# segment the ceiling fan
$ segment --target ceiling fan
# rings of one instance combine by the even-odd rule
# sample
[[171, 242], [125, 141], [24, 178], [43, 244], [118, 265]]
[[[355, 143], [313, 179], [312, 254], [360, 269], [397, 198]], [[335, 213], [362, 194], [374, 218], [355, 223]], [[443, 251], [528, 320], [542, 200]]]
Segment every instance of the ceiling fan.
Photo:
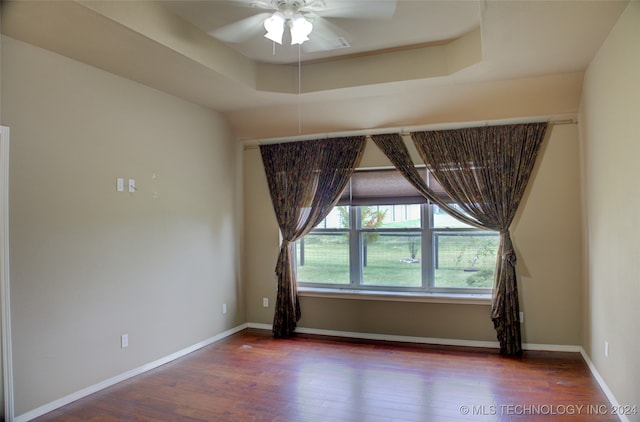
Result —
[[233, 5], [258, 8], [265, 11], [227, 25], [210, 32], [212, 36], [222, 41], [233, 43], [241, 43], [261, 33], [268, 39], [278, 44], [282, 44], [286, 41], [292, 45], [303, 44], [303, 49], [308, 52], [325, 51], [348, 47], [348, 33], [337, 25], [331, 22], [330, 19], [365, 19], [378, 20], [391, 18], [395, 12], [396, 0], [232, 0]]

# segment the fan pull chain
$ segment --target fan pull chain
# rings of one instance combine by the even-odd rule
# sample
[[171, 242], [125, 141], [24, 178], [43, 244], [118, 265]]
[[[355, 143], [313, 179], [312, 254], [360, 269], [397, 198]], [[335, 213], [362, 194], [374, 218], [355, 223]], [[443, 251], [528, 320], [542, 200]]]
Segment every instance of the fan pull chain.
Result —
[[298, 44], [298, 126], [299, 134], [303, 133], [302, 132], [301, 129], [301, 46], [302, 45]]

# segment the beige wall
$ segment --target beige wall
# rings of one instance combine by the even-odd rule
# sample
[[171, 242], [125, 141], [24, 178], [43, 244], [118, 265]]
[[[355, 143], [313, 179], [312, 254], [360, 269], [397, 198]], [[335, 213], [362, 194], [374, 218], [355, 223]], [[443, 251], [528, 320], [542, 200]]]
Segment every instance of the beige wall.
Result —
[[[621, 404], [640, 406], [640, 306], [640, 198], [638, 158], [640, 154], [640, 57], [638, 47], [640, 36], [640, 2], [633, 1], [628, 6], [586, 72], [580, 113], [586, 219], [585, 234], [586, 253], [585, 280], [586, 304], [584, 346], [598, 371]], [[604, 354], [604, 343], [609, 342], [609, 357]], [[631, 420], [640, 420], [640, 415], [634, 415]]]
[[[195, 344], [245, 322], [243, 295], [238, 280], [238, 229], [236, 195], [236, 146], [224, 120], [216, 113], [149, 88], [3, 36], [2, 43], [2, 123], [11, 127], [10, 227], [11, 231], [11, 283], [16, 416], [92, 385]], [[138, 191], [132, 194], [115, 191], [116, 177], [136, 178]], [[120, 349], [120, 334], [129, 333], [129, 348]], [[228, 303], [228, 314], [222, 315], [222, 303]]]
[[[521, 305], [526, 317], [523, 327], [523, 340], [528, 343], [562, 345], [579, 345], [581, 316], [581, 240], [578, 151], [578, 133], [575, 125], [556, 125], [550, 127], [522, 207], [515, 220], [512, 232], [519, 254], [518, 271], [520, 278]], [[310, 297], [301, 297], [303, 316], [298, 326], [307, 328], [393, 335], [484, 341], [497, 341], [487, 305], [393, 302]], [[245, 223], [245, 261], [247, 296], [247, 317], [250, 322], [272, 324], [273, 308], [262, 308], [262, 297], [268, 297], [274, 304], [276, 287], [274, 271], [278, 250], [278, 231], [258, 148], [248, 146], [244, 153]], [[363, 167], [390, 166], [389, 162], [370, 141], [362, 162]]]

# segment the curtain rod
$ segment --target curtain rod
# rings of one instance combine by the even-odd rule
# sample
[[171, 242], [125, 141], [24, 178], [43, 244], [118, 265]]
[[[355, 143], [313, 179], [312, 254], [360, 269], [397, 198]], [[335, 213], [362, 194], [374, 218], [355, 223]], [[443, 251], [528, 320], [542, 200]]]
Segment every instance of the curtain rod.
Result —
[[575, 114], [563, 114], [565, 115], [544, 116], [495, 120], [476, 121], [452, 123], [441, 123], [419, 126], [371, 129], [365, 130], [358, 130], [342, 132], [308, 134], [304, 135], [270, 138], [241, 140], [245, 150], [256, 148], [262, 144], [280, 143], [352, 136], [364, 136], [369, 137], [372, 135], [390, 133], [399, 133], [403, 136], [408, 136], [411, 132], [415, 132], [431, 130], [439, 130], [458, 129], [472, 127], [514, 124], [547, 122], [551, 125], [577, 124], [577, 119]]

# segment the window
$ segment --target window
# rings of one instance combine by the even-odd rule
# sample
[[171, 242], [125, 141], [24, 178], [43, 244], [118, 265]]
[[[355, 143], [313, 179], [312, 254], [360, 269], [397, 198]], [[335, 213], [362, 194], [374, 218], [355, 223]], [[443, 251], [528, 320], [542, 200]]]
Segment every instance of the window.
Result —
[[[320, 224], [296, 244], [297, 281], [303, 286], [342, 288], [366, 290], [403, 291], [441, 293], [488, 293], [492, 287], [499, 236], [497, 232], [483, 231], [456, 220], [434, 204], [426, 203], [396, 170], [354, 173], [351, 185], [342, 200]], [[368, 183], [367, 189], [360, 189]]]

